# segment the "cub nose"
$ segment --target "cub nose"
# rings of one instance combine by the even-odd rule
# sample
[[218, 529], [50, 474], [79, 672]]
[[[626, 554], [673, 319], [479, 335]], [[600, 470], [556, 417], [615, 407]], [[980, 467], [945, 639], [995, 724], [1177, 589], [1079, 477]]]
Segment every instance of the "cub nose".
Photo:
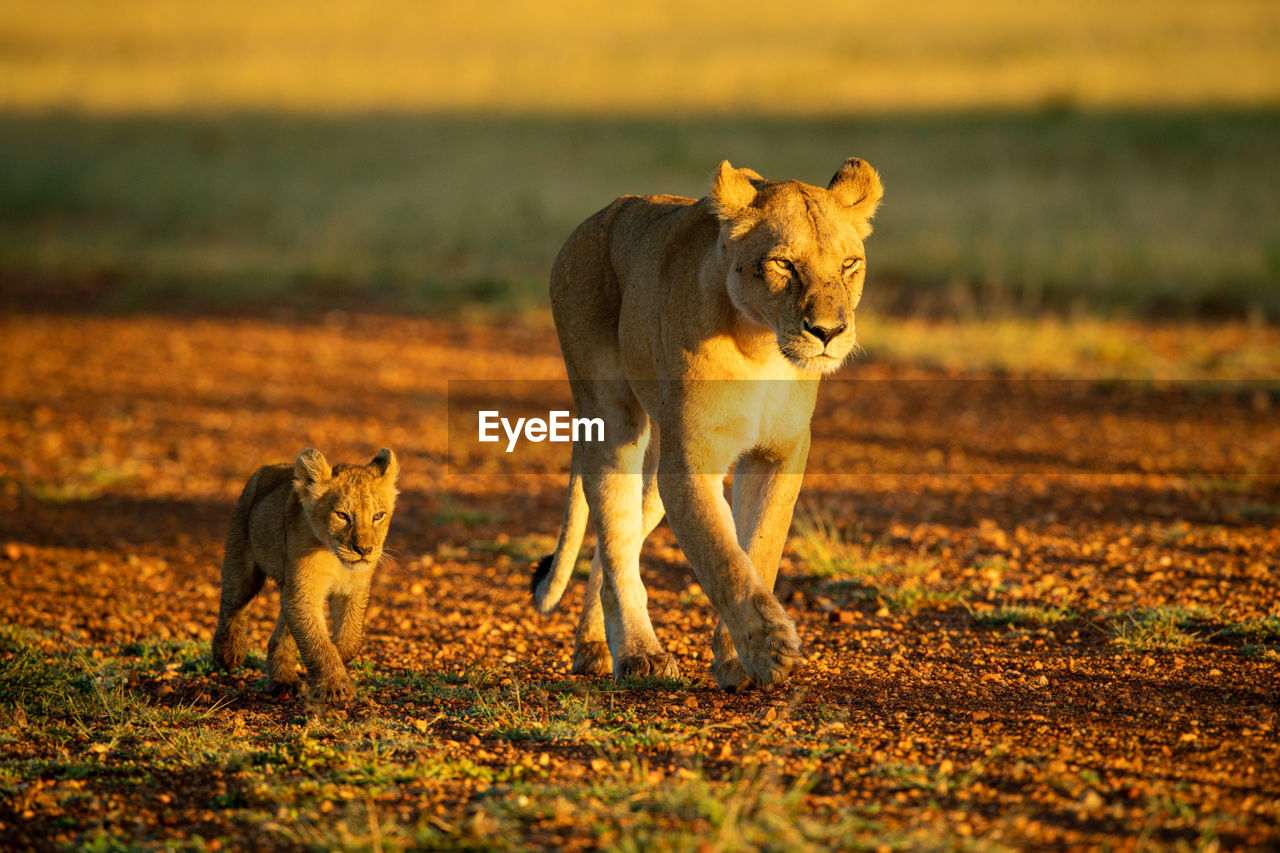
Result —
[[833, 339], [846, 330], [848, 324], [842, 323], [826, 326], [812, 323], [806, 319], [803, 323], [803, 330], [812, 335], [821, 341], [825, 345], [829, 343]]
[[350, 546], [356, 553], [362, 557], [366, 557], [372, 552], [372, 546], [366, 545], [362, 545], [358, 543], [354, 543]]

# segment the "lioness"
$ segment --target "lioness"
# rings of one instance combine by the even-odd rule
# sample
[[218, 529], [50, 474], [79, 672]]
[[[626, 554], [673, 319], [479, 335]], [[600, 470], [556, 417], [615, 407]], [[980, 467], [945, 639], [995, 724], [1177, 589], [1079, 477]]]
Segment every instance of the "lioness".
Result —
[[[564, 593], [590, 514], [599, 535], [574, 648], [573, 671], [614, 676], [677, 675], [677, 667], [655, 636], [638, 567], [642, 542], [665, 515], [719, 617], [712, 640], [715, 678], [723, 689], [779, 683], [802, 659], [794, 624], [772, 593], [807, 455], [818, 378], [839, 368], [855, 345], [854, 315], [865, 276], [864, 241], [883, 193], [878, 173], [861, 159], [847, 159], [825, 189], [796, 181], [775, 182], [722, 161], [707, 197], [700, 200], [669, 196], [622, 197], [577, 227], [553, 264], [550, 288], [554, 318], [579, 416], [604, 418], [605, 442], [574, 444], [567, 509], [556, 552], [541, 561], [532, 579], [539, 610], [550, 613]], [[723, 480], [735, 461], [732, 510], [723, 495]]]
[[[222, 570], [221, 606], [213, 644], [214, 661], [229, 670], [239, 666], [247, 652], [247, 606], [270, 576], [281, 589], [281, 608], [268, 648], [269, 689], [277, 690], [298, 685], [297, 656], [299, 650], [308, 675], [307, 699], [342, 705], [354, 695], [354, 686], [343, 665], [357, 654], [364, 640], [364, 623], [373, 571], [380, 559], [397, 495], [398, 463], [392, 451], [384, 447], [367, 466], [336, 465], [332, 468], [318, 449], [304, 449], [293, 464], [267, 465], [255, 471], [238, 500], [228, 534]], [[333, 625], [332, 640], [326, 628], [325, 607], [332, 607]]]

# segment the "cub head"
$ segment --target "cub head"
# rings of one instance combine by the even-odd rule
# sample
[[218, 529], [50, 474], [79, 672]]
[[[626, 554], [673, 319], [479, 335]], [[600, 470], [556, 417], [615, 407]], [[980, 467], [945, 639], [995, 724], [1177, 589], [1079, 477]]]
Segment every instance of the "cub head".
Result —
[[380, 559], [397, 495], [398, 462], [392, 450], [383, 447], [368, 465], [338, 465], [331, 468], [323, 455], [316, 449], [302, 450], [295, 462], [293, 483], [311, 527], [318, 540], [328, 547], [348, 569], [372, 568]]
[[862, 293], [866, 262], [863, 240], [872, 232], [871, 221], [884, 192], [877, 172], [865, 161], [850, 157], [825, 189], [797, 181], [771, 182], [749, 169], [736, 169], [724, 160], [715, 175], [709, 199], [720, 224], [720, 247], [726, 261], [728, 293], [735, 307], [747, 320], [772, 330], [782, 355], [806, 372], [826, 374], [839, 368], [856, 344], [854, 312]]

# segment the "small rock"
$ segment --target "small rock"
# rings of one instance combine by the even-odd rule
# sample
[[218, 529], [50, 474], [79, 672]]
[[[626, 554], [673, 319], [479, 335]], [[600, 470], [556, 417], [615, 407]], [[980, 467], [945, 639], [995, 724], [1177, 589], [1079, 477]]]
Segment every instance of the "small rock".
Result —
[[854, 613], [850, 611], [837, 609], [830, 612], [829, 617], [830, 622], [836, 624], [850, 624], [854, 622]]
[[4, 547], [4, 556], [11, 561], [16, 561], [20, 559], [22, 555], [21, 547], [16, 542], [8, 542]]

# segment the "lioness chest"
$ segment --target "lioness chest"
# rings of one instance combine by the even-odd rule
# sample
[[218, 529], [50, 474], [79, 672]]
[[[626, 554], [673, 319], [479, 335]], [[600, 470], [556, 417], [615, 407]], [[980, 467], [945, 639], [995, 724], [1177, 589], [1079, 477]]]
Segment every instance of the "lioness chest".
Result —
[[808, 435], [815, 399], [817, 381], [800, 382], [765, 379], [739, 379], [735, 380], [694, 380], [681, 382], [678, 413], [684, 435], [698, 437], [698, 441], [723, 459], [716, 460], [726, 465], [739, 454], [752, 451], [785, 451]]

